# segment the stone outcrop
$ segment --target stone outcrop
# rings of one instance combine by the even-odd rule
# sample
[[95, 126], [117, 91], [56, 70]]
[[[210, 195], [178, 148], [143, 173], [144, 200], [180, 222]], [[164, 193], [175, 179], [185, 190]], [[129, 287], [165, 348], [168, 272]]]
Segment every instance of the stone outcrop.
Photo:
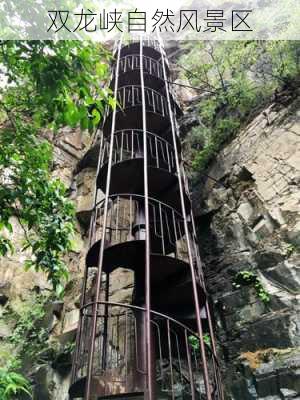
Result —
[[[204, 262], [209, 291], [212, 297], [217, 326], [219, 347], [223, 352], [228, 398], [239, 400], [258, 399], [267, 400], [300, 398], [299, 374], [300, 368], [300, 261], [299, 248], [300, 234], [299, 230], [300, 200], [300, 145], [299, 100], [294, 100], [287, 108], [274, 103], [257, 116], [231, 143], [224, 148], [210, 166], [206, 177], [193, 193], [202, 257]], [[234, 283], [239, 271], [249, 271], [257, 277], [270, 301], [262, 301], [254, 287], [246, 282], [238, 287]]]

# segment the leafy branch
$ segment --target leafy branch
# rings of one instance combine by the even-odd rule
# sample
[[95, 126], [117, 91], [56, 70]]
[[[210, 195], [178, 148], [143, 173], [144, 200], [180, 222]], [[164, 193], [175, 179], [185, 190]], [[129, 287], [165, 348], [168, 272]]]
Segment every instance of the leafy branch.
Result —
[[[193, 335], [190, 335], [188, 338], [188, 340], [192, 348], [197, 352], [201, 351], [200, 350], [200, 339], [197, 337]], [[203, 340], [205, 344], [209, 347], [211, 347], [211, 340], [210, 335], [206, 333], [206, 334], [203, 335]]]
[[79, 126], [92, 132], [98, 125], [107, 104], [113, 104], [112, 91], [101, 88], [100, 83], [108, 78], [108, 65], [111, 55], [102, 45], [76, 41], [0, 41], [0, 55], [1, 77], [5, 83], [0, 92], [0, 201], [1, 205], [0, 218], [0, 256], [5, 256], [14, 250], [11, 237], [15, 228], [11, 218], [16, 216], [25, 236], [25, 244], [23, 250], [29, 250], [31, 255], [25, 263], [26, 269], [31, 268], [46, 273], [49, 281], [58, 296], [63, 296], [64, 285], [68, 278], [68, 270], [62, 258], [72, 249], [71, 240], [74, 230], [75, 209], [67, 197], [67, 190], [59, 180], [51, 178], [51, 168], [53, 161], [52, 147], [41, 135], [42, 128], [50, 129], [55, 132], [61, 127], [68, 125], [72, 127]]
[[[14, 131], [10, 129], [3, 129], [0, 138], [0, 163], [6, 172], [2, 176], [2, 184], [0, 188], [0, 199], [3, 206], [0, 217], [0, 228], [5, 228], [11, 235], [13, 228], [10, 221], [13, 216], [17, 217], [21, 226], [25, 233], [25, 245], [23, 250], [30, 248], [33, 254], [32, 258], [26, 261], [26, 268], [34, 267], [36, 271], [42, 270], [47, 273], [47, 277], [59, 297], [64, 292], [62, 283], [68, 279], [67, 266], [61, 261], [61, 257], [68, 251], [72, 249], [71, 238], [74, 231], [73, 225], [74, 213], [74, 208], [72, 204], [66, 197], [66, 190], [60, 181], [51, 179], [51, 172], [49, 166], [52, 160], [52, 153], [51, 146], [45, 141], [41, 141], [37, 136], [37, 132], [32, 131], [32, 126], [18, 121]], [[12, 242], [3, 232], [1, 236], [0, 255], [5, 256], [12, 248]]]
[[249, 122], [266, 103], [270, 102], [273, 94], [287, 87], [295, 87], [299, 84], [300, 64], [299, 66], [300, 53], [298, 43], [293, 41], [270, 41], [266, 42], [258, 41], [225, 41], [221, 42], [199, 42], [187, 45], [185, 53], [179, 61], [179, 66], [182, 70], [181, 77], [188, 80], [192, 86], [200, 87], [205, 95], [201, 97], [197, 110], [199, 125], [193, 128], [190, 134], [185, 141], [185, 151], [192, 162], [192, 172], [197, 179], [197, 172], [202, 172], [223, 146], [235, 136], [239, 129]]

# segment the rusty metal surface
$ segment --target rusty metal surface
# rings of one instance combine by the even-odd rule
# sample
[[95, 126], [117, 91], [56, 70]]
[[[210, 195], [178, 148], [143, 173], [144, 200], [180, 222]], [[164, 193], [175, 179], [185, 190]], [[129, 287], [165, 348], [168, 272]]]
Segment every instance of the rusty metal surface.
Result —
[[[89, 240], [81, 301], [81, 308], [72, 373], [72, 382], [69, 392], [70, 398], [83, 398], [87, 400], [106, 398], [119, 399], [133, 397], [148, 400], [163, 399], [224, 400], [212, 322], [201, 264], [187, 180], [183, 169], [178, 128], [176, 119], [180, 112], [169, 84], [169, 70], [167, 58], [161, 42], [145, 39], [122, 42], [122, 38], [117, 44], [114, 51], [116, 60], [112, 69], [111, 82], [118, 105], [114, 110], [107, 110], [103, 126], [95, 185], [94, 206], [90, 223]], [[110, 274], [119, 268], [131, 269], [134, 274], [134, 288], [130, 305], [111, 302], [110, 285]], [[97, 201], [102, 190], [105, 199]]]
[[[113, 303], [100, 302], [98, 307], [96, 339], [96, 357], [94, 357], [92, 384], [93, 394], [99, 397], [130, 393], [143, 393], [144, 378], [146, 374], [145, 361], [143, 349], [143, 322], [146, 308], [136, 306]], [[151, 311], [151, 331], [157, 359], [156, 370], [156, 394], [162, 393], [171, 398], [184, 393], [185, 398], [199, 398], [204, 395], [203, 379], [201, 375], [201, 358], [199, 350], [189, 341], [190, 335], [197, 336], [190, 328], [166, 315]], [[70, 392], [73, 397], [82, 395], [87, 371], [85, 362], [89, 348], [89, 332], [87, 328], [84, 333], [80, 350], [80, 356], [76, 365], [77, 379], [71, 387]], [[81, 309], [81, 313], [87, 327], [93, 314], [94, 303], [90, 303]], [[212, 375], [217, 362], [211, 350], [207, 345], [208, 365]], [[210, 388], [211, 393], [216, 392], [216, 386], [212, 384]], [[107, 330], [105, 333], [105, 324], [107, 324]], [[104, 312], [106, 306], [108, 311]]]

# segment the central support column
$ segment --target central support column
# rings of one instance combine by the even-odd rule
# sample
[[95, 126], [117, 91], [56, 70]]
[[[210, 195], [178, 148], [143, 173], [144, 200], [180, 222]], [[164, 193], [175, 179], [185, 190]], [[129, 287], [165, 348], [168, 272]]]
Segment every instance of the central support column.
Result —
[[[136, 352], [138, 371], [138, 379], [137, 383], [139, 387], [143, 387], [146, 392], [147, 385], [147, 355], [145, 351], [145, 345], [147, 338], [147, 322], [146, 313], [142, 311], [135, 311], [136, 327], [136, 345], [137, 347]], [[141, 268], [137, 268], [135, 272], [134, 294], [133, 303], [146, 310], [145, 295], [145, 268], [141, 264]], [[145, 240], [146, 235], [145, 220], [145, 214], [144, 201], [139, 201], [137, 207], [135, 217], [135, 222], [132, 231], [135, 240]], [[151, 363], [151, 370], [152, 382], [151, 382], [153, 390], [155, 391], [156, 379], [156, 366], [155, 362], [156, 358], [155, 353], [155, 338], [153, 328], [150, 324]]]

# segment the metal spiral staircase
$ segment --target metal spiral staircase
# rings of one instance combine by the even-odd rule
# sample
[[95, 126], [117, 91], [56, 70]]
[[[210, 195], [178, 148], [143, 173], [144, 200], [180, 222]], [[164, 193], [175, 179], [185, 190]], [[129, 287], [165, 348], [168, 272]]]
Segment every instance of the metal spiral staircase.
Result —
[[[181, 113], [169, 84], [170, 71], [164, 48], [159, 40], [155, 41], [142, 38], [136, 41], [118, 42], [115, 52], [115, 60], [112, 70], [111, 86], [118, 103], [116, 108], [107, 112], [103, 126], [99, 155], [94, 206], [90, 226], [90, 247], [87, 254], [79, 323], [69, 395], [71, 399], [82, 398], [89, 400], [108, 398], [117, 399], [193, 399], [222, 400], [223, 396], [211, 319], [202, 273], [189, 194], [181, 160], [180, 143], [176, 119]], [[134, 272], [134, 287], [131, 303], [126, 304], [111, 302], [110, 279], [112, 272], [120, 268], [125, 268]], [[105, 193], [104, 197], [100, 200], [99, 193]]]

